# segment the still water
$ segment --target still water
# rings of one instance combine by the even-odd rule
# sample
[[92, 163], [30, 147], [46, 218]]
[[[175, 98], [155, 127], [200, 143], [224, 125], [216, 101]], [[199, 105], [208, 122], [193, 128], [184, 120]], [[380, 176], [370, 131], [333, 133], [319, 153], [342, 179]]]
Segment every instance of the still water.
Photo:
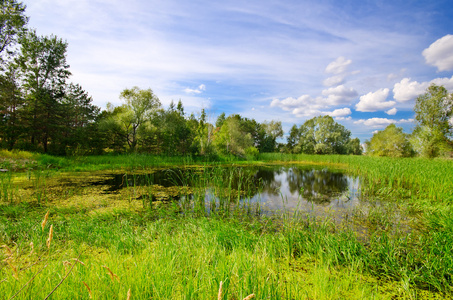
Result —
[[245, 202], [260, 205], [262, 211], [267, 212], [284, 211], [300, 211], [317, 214], [325, 214], [327, 210], [337, 214], [349, 211], [359, 204], [360, 188], [359, 178], [344, 173], [340, 171], [323, 168], [292, 166], [276, 166], [256, 167], [249, 167], [224, 168], [215, 170], [209, 169], [168, 169], [146, 174], [113, 174], [94, 184], [105, 186], [105, 193], [114, 193], [125, 188], [155, 185], [165, 187], [202, 185], [206, 187], [205, 200], [208, 203], [219, 201], [218, 191], [222, 188], [241, 192], [237, 198], [239, 202]]

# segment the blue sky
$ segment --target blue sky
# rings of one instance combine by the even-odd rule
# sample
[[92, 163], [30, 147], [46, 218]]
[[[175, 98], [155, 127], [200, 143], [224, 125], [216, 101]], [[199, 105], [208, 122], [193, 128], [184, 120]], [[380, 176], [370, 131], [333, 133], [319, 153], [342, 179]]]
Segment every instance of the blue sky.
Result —
[[96, 105], [105, 108], [107, 101], [119, 106], [121, 102], [118, 96], [123, 89], [138, 86], [143, 89], [151, 88], [166, 107], [172, 100], [182, 100], [186, 112], [198, 114], [205, 107], [212, 124], [220, 113], [237, 113], [260, 122], [274, 120], [282, 122], [286, 133], [293, 124], [301, 125], [306, 120], [315, 116], [329, 114], [363, 141], [370, 138], [373, 132], [394, 123], [410, 132], [413, 126], [413, 100], [432, 83], [442, 84], [453, 93], [453, 4], [451, 0], [439, 1], [400, 0], [384, 1], [351, 0], [243, 1], [121, 0], [26, 0], [29, 25], [42, 35], [54, 34], [68, 41], [68, 62], [71, 66], [72, 81], [81, 84], [92, 96]]

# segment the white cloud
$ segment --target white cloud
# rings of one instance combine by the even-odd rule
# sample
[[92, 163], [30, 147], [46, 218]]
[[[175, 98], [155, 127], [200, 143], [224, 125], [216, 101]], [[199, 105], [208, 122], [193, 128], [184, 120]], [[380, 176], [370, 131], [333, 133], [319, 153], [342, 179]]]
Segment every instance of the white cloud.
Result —
[[339, 74], [345, 72], [350, 64], [352, 63], [352, 60], [347, 60], [345, 57], [341, 56], [336, 59], [336, 60], [332, 62], [326, 67], [325, 72], [328, 73], [335, 74]]
[[414, 122], [414, 119], [401, 119], [396, 122], [398, 123], [410, 123]]
[[362, 124], [369, 127], [376, 128], [383, 128], [393, 123], [396, 123], [397, 121], [392, 119], [382, 118], [371, 118], [366, 120], [362, 119], [359, 120], [354, 122], [354, 124]]
[[306, 106], [311, 106], [314, 102], [312, 98], [308, 95], [303, 95], [297, 98], [289, 97], [282, 100], [276, 99], [274, 99], [271, 103], [270, 107], [279, 107], [286, 111], [289, 111]]
[[423, 94], [426, 89], [429, 85], [430, 84], [426, 82], [420, 83], [416, 81], [410, 81], [410, 78], [405, 78], [400, 81], [400, 82], [395, 84], [393, 90], [394, 95], [394, 99], [398, 101], [399, 102], [405, 102], [413, 99], [417, 97], [418, 95]]
[[326, 114], [322, 112], [316, 109], [315, 109], [308, 107], [302, 107], [300, 108], [295, 109], [291, 112], [297, 117], [302, 118], [311, 118], [317, 116], [324, 115]]
[[395, 115], [396, 114], [398, 110], [395, 108], [393, 108], [391, 109], [387, 111], [386, 110], [386, 114], [391, 115]]
[[278, 107], [286, 111], [291, 111], [291, 113], [298, 117], [312, 117], [327, 114], [338, 117], [343, 117], [352, 113], [350, 108], [336, 109], [332, 112], [326, 110], [332, 106], [336, 106], [347, 103], [358, 95], [354, 89], [341, 85], [334, 88], [325, 89], [322, 93], [327, 98], [319, 97], [314, 98], [308, 95], [303, 95], [297, 98], [289, 97], [282, 100], [276, 99], [272, 100], [270, 107]]
[[333, 117], [344, 117], [350, 115], [352, 113], [350, 109], [348, 108], [344, 108], [342, 109], [337, 109], [332, 112], [328, 113], [327, 114]]
[[413, 123], [415, 119], [402, 119], [398, 120], [385, 118], [372, 118], [368, 119], [362, 119], [355, 121], [354, 120], [354, 124], [362, 124], [368, 127], [380, 129], [378, 128], [384, 128], [391, 124], [395, 123], [396, 124], [402, 124]]
[[352, 120], [352, 117], [350, 116], [346, 117], [335, 117], [335, 120], [338, 121], [348, 121]]
[[433, 83], [437, 85], [441, 85], [445, 87], [449, 92], [453, 91], [453, 76], [450, 78], [438, 78], [434, 79], [429, 83]]
[[200, 84], [202, 85], [199, 85], [197, 89], [193, 89], [189, 88], [184, 89], [184, 92], [188, 94], [200, 94], [204, 91], [206, 90], [206, 86], [204, 84]]
[[326, 86], [334, 86], [339, 85], [343, 83], [344, 83], [345, 76], [343, 75], [338, 75], [327, 78], [323, 81], [323, 85]]
[[393, 90], [394, 95], [394, 99], [400, 102], [405, 102], [414, 99], [420, 95], [425, 93], [426, 90], [431, 84], [442, 85], [449, 91], [453, 91], [453, 76], [450, 78], [438, 78], [434, 79], [429, 82], [422, 82], [420, 83], [416, 81], [410, 81], [410, 78], [403, 78], [400, 82], [395, 84]]
[[439, 39], [433, 43], [426, 49], [422, 53], [425, 58], [427, 64], [435, 66], [438, 68], [438, 71], [445, 71], [453, 69], [453, 35], [449, 34]]
[[327, 105], [334, 105], [349, 104], [350, 101], [358, 96], [358, 93], [352, 88], [348, 88], [343, 85], [339, 85], [339, 86], [332, 88], [326, 89], [322, 91], [322, 95], [328, 97], [323, 101]]
[[356, 110], [363, 112], [374, 112], [379, 110], [383, 110], [392, 107], [397, 103], [394, 101], [386, 101], [389, 94], [389, 88], [379, 89], [378, 91], [369, 93], [360, 97], [360, 100], [358, 104], [356, 104]]
[[303, 95], [297, 98], [289, 97], [282, 100], [274, 99], [269, 106], [274, 107], [279, 107], [283, 110], [287, 111], [291, 111], [291, 113], [297, 117], [312, 117], [321, 115], [325, 115], [326, 113], [320, 110], [325, 107], [322, 103], [323, 98], [313, 98], [308, 95]]

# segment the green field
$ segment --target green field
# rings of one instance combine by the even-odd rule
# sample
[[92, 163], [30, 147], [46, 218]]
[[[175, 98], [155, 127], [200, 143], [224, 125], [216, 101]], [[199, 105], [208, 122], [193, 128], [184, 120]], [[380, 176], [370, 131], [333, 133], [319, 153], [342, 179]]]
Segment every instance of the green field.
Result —
[[[11, 170], [0, 174], [0, 294], [2, 299], [103, 299], [216, 299], [219, 295], [219, 285], [223, 283], [220, 299], [242, 299], [251, 294], [260, 299], [449, 299], [453, 290], [453, 161], [440, 159], [402, 158], [397, 159], [360, 156], [323, 156], [263, 154], [253, 161], [237, 160], [231, 157], [213, 159], [186, 157], [168, 157], [139, 155], [71, 157], [65, 158], [3, 151], [0, 167]], [[250, 187], [245, 178], [240, 190], [232, 188], [222, 171], [225, 166], [268, 165], [272, 164], [309, 165], [338, 169], [361, 178], [361, 194], [364, 199], [376, 200], [379, 204], [365, 211], [356, 211], [356, 219], [345, 221], [342, 227], [327, 218], [310, 218], [299, 212], [279, 212], [272, 215], [261, 214], [257, 206], [238, 203], [239, 197], [246, 198]], [[109, 200], [95, 187], [67, 187], [61, 179], [100, 176], [106, 171], [133, 174], [169, 166], [182, 168], [193, 167], [200, 175], [192, 185], [177, 189], [179, 201], [152, 201], [155, 193], [142, 187], [130, 186]], [[214, 184], [219, 201], [207, 212], [204, 194]], [[358, 226], [366, 228], [366, 235], [354, 230]], [[136, 193], [150, 195], [139, 200]], [[402, 228], [398, 220], [405, 220]]]

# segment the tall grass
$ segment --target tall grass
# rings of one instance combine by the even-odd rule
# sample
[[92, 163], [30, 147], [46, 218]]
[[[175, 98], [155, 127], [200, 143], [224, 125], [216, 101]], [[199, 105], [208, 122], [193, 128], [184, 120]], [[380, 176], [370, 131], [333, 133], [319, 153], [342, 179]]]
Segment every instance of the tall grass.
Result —
[[[386, 210], [377, 208], [362, 216], [376, 225], [366, 238], [356, 234], [347, 222], [340, 227], [328, 218], [322, 220], [300, 214], [265, 216], [247, 200], [257, 186], [238, 165], [250, 162], [228, 160], [208, 162], [198, 158], [163, 158], [143, 155], [67, 158], [40, 157], [42, 168], [59, 168], [69, 170], [96, 170], [121, 168], [127, 170], [128, 202], [142, 201], [143, 209], [133, 208], [100, 213], [91, 207], [64, 207], [45, 201], [48, 189], [46, 173], [42, 170], [29, 172], [31, 181], [36, 182], [34, 198], [12, 203], [5, 197], [0, 202], [0, 245], [6, 245], [0, 252], [0, 295], [16, 299], [45, 298], [51, 291], [54, 299], [86, 298], [101, 299], [125, 299], [129, 291], [131, 299], [214, 299], [223, 281], [222, 299], [242, 299], [253, 293], [260, 299], [385, 299], [399, 297], [410, 299], [421, 299], [430, 297], [449, 298], [453, 290], [453, 249], [452, 162], [447, 160], [397, 159], [351, 156], [320, 156], [265, 154], [258, 157], [261, 163], [302, 163], [334, 166], [358, 175], [363, 179], [363, 195], [379, 199], [382, 203], [395, 201], [402, 212], [414, 219], [410, 231], [391, 231]], [[183, 186], [177, 200], [166, 206], [155, 206], [152, 189], [148, 190], [148, 198], [137, 200], [137, 189], [134, 170], [179, 165], [200, 165], [194, 172], [176, 174]], [[9, 196], [15, 180], [4, 177]], [[50, 247], [46, 246], [51, 225], [54, 235]], [[46, 211], [50, 211], [44, 230], [40, 227]], [[220, 167], [234, 163], [235, 167], [227, 168]]]
[[[166, 211], [168, 217], [155, 219], [155, 215], [138, 215], [127, 211], [89, 217], [52, 209], [44, 231], [40, 228], [43, 213], [30, 212], [25, 222], [15, 222], [15, 234], [17, 243], [12, 246], [12, 259], [17, 270], [16, 275], [7, 264], [0, 269], [0, 292], [7, 299], [19, 292], [15, 299], [44, 299], [53, 289], [52, 299], [87, 298], [91, 295], [95, 299], [125, 298], [129, 289], [132, 299], [213, 299], [217, 293], [220, 282], [224, 282], [222, 299], [242, 299], [253, 293], [260, 299], [329, 299], [333, 298], [362, 299], [384, 298], [388, 295], [401, 295], [398, 282], [393, 292], [385, 291], [389, 284], [381, 284], [360, 273], [360, 262], [349, 266], [330, 261], [335, 256], [325, 254], [325, 248], [339, 252], [350, 251], [351, 247], [331, 234], [321, 239], [325, 242], [310, 238], [309, 231], [318, 232], [319, 236], [329, 232], [323, 225], [319, 227], [295, 222], [290, 227], [280, 228], [277, 232], [278, 224], [270, 224], [268, 219], [209, 217], [186, 218], [174, 211]], [[45, 243], [51, 224], [55, 229], [51, 248], [46, 248]], [[34, 246], [33, 252], [29, 243], [23, 243], [32, 240]], [[403, 292], [403, 296], [411, 293]]]

